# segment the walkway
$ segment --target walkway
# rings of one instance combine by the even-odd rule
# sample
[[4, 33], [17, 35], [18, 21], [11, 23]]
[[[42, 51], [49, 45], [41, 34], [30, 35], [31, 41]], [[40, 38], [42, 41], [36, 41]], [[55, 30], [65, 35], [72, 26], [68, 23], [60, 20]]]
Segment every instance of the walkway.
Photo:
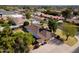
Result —
[[40, 48], [30, 51], [30, 53], [69, 53], [70, 51], [70, 53], [76, 50], [79, 46], [79, 39], [78, 42], [73, 46], [72, 47], [65, 44], [62, 44], [58, 45], [54, 43], [49, 43], [45, 45], [40, 47]]

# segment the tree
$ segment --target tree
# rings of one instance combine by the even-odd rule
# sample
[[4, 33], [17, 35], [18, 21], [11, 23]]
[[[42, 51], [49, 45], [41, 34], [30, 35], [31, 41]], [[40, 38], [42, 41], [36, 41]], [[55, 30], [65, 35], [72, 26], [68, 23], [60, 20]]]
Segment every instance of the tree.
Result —
[[9, 26], [6, 26], [1, 33], [2, 37], [4, 36], [8, 36], [12, 34], [12, 29], [9, 28]]
[[2, 19], [0, 19], [0, 24], [3, 24], [4, 22], [4, 20]]
[[40, 23], [42, 27], [45, 22], [44, 21], [44, 20], [41, 20]]
[[7, 17], [7, 22], [8, 20], [7, 24], [12, 25], [13, 25], [12, 19], [13, 21], [13, 19], [9, 17]]
[[61, 12], [62, 16], [65, 18], [65, 21], [67, 17], [68, 19], [71, 15], [72, 10], [71, 9], [67, 9]]
[[27, 22], [26, 20], [23, 25], [24, 26], [28, 26], [29, 24], [28, 20]]
[[48, 26], [51, 32], [53, 29], [53, 32], [55, 32], [57, 28], [58, 24], [59, 23], [55, 20], [50, 19], [48, 23]]
[[68, 40], [69, 36], [74, 36], [77, 32], [77, 30], [74, 25], [70, 24], [64, 24], [63, 27], [63, 32], [66, 36], [67, 37], [66, 40]]
[[27, 19], [30, 19], [31, 17], [31, 12], [26, 12], [25, 15]]
[[[15, 52], [19, 52], [17, 51], [24, 52], [29, 52], [29, 47], [27, 47], [35, 41], [35, 40], [32, 35], [33, 34], [29, 33], [17, 32], [18, 33], [14, 33], [13, 36], [14, 36], [16, 40], [15, 41], [16, 44], [14, 44]], [[17, 49], [17, 47], [18, 47], [18, 48]]]
[[26, 33], [21, 32], [17, 32], [12, 35], [19, 39], [24, 40], [25, 43], [28, 44], [28, 45], [33, 43], [35, 39], [33, 37], [31, 33], [26, 32]]
[[30, 48], [29, 49], [29, 45], [31, 45], [35, 40], [32, 35], [31, 33], [25, 32], [14, 32], [16, 33], [11, 32], [11, 29], [7, 27], [7, 28], [4, 29], [0, 34], [0, 52], [4, 52], [13, 53], [20, 53], [29, 52]]
[[0, 6], [0, 9], [3, 9], [7, 11], [15, 10], [19, 7], [11, 6]]
[[9, 26], [13, 24], [12, 19], [9, 17], [8, 16], [6, 20], [2, 19], [0, 21], [0, 25], [4, 27]]
[[13, 50], [11, 46], [13, 45], [14, 41], [13, 42], [14, 38], [10, 36], [13, 34], [11, 33], [13, 33], [11, 29], [9, 27], [5, 27], [1, 33], [0, 34], [1, 38], [0, 36], [0, 52], [13, 52]]
[[47, 11], [43, 11], [43, 13], [51, 15], [58, 16], [60, 15], [60, 13], [55, 11], [51, 11], [49, 8]]

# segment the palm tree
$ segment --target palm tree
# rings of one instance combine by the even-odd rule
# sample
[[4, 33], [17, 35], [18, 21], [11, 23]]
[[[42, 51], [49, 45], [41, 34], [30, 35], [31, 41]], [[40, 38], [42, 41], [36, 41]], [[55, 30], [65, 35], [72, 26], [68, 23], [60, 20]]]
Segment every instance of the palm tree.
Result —
[[48, 26], [51, 32], [52, 32], [53, 29], [53, 33], [54, 31], [55, 33], [58, 26], [58, 22], [55, 20], [50, 19], [48, 23]]

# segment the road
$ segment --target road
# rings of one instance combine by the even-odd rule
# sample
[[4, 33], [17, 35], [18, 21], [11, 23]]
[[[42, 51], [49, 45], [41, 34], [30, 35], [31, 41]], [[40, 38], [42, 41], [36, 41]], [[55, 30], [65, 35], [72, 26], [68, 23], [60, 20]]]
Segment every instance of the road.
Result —
[[77, 49], [72, 52], [74, 53], [79, 53], [79, 46]]
[[[79, 47], [72, 52], [74, 53], [79, 53]], [[79, 40], [79, 32], [77, 35], [77, 36]]]

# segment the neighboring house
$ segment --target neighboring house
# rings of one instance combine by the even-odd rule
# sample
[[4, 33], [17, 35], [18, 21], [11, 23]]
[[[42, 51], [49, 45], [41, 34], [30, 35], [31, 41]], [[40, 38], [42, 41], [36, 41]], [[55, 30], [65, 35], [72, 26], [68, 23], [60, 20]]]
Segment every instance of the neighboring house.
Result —
[[61, 16], [55, 16], [46, 14], [39, 12], [38, 12], [34, 14], [34, 17], [38, 17], [39, 19], [44, 18], [42, 19], [49, 18], [60, 20], [63, 20], [65, 18]]
[[65, 17], [59, 16], [52, 16], [52, 19], [63, 20], [64, 18]]
[[10, 11], [0, 10], [0, 18], [3, 18], [5, 21], [7, 18], [8, 17], [12, 18], [12, 20], [16, 25], [23, 24], [25, 20], [23, 15], [22, 14], [18, 14], [18, 13], [14, 11]]
[[75, 16], [70, 19], [67, 19], [67, 21], [72, 23], [79, 24], [79, 16]]
[[24, 18], [17, 16], [19, 17], [12, 17], [12, 21], [17, 25], [23, 24], [25, 20], [26, 19], [22, 19]]
[[40, 22], [36, 20], [32, 20], [32, 24], [37, 24], [35, 25], [40, 24]]
[[35, 16], [36, 15], [32, 16], [32, 18], [38, 21], [44, 20], [45, 18], [46, 17]]

